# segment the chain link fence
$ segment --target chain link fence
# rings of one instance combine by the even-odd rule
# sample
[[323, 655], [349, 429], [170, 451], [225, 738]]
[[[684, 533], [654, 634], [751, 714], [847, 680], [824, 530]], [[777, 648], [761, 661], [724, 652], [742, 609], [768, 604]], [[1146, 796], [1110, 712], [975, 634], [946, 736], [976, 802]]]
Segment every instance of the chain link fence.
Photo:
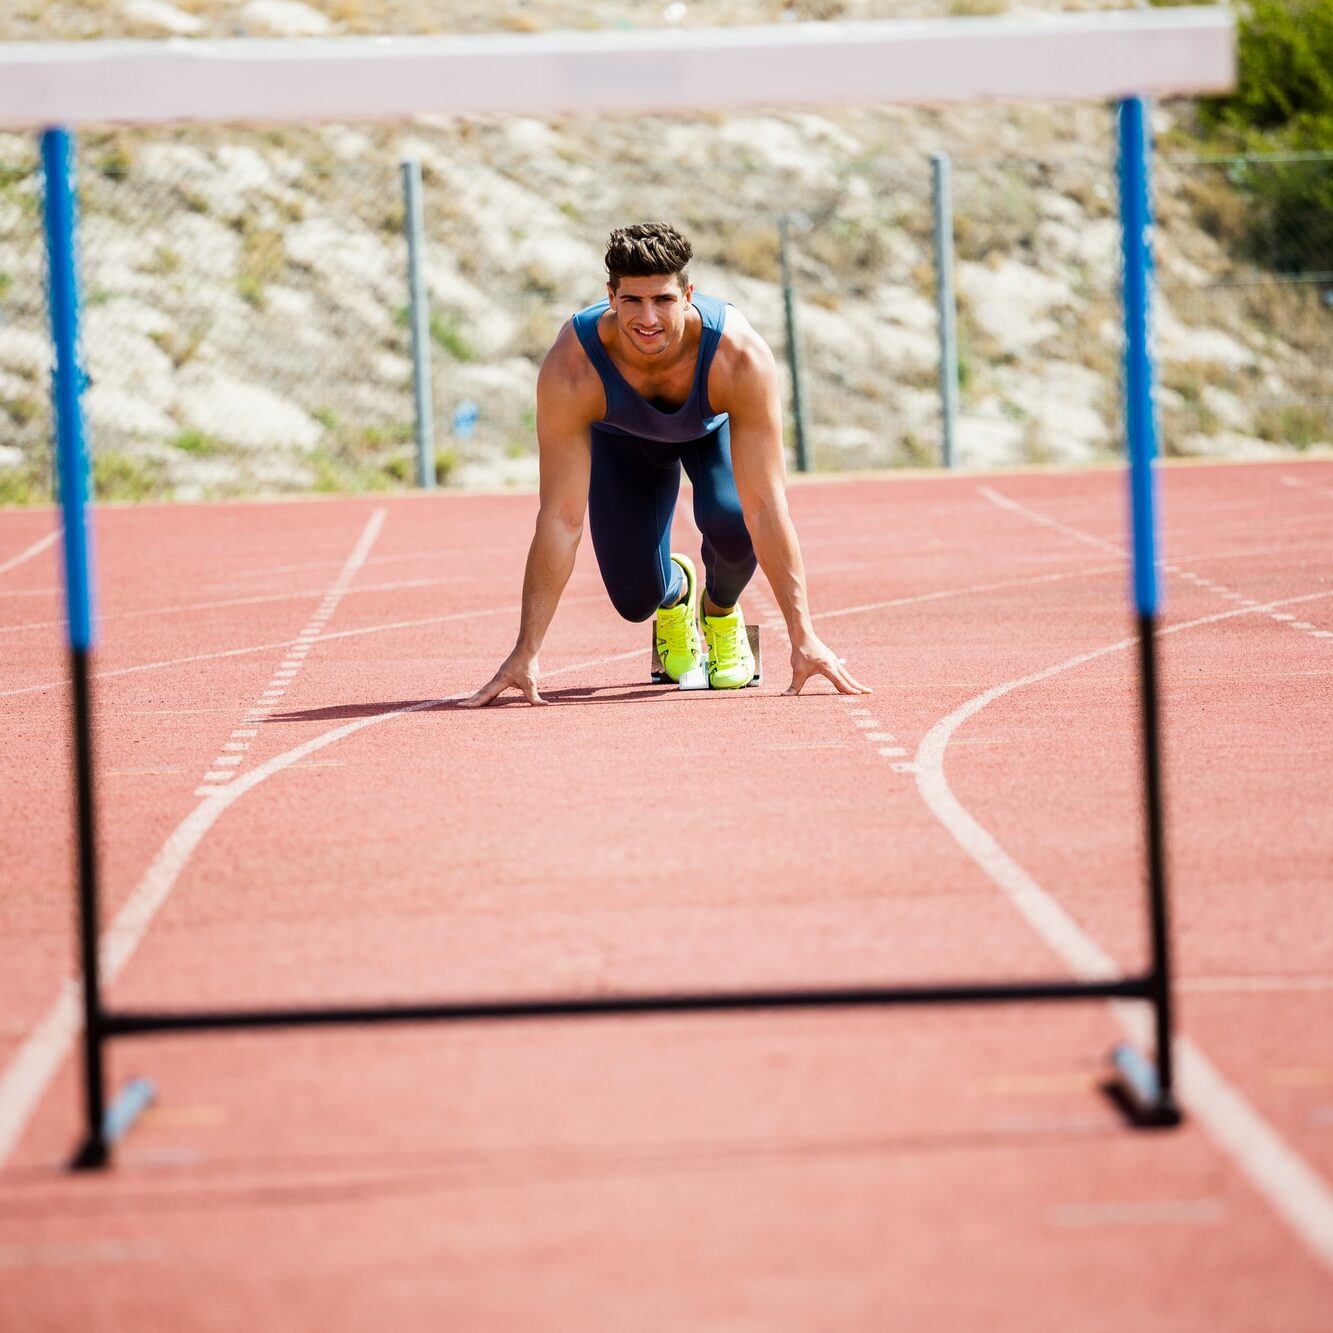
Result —
[[[80, 145], [87, 402], [99, 492], [113, 499], [412, 485], [416, 468], [403, 192], [398, 157], [422, 162], [437, 476], [451, 484], [492, 487], [536, 482], [534, 391], [539, 361], [571, 311], [601, 297], [601, 245], [610, 227], [643, 216], [669, 216], [694, 238], [696, 285], [739, 306], [791, 371], [782, 294], [779, 216], [786, 216], [810, 454], [816, 470], [935, 464], [941, 433], [929, 155], [904, 149], [901, 119], [869, 113], [835, 122], [814, 116], [644, 119], [619, 127], [599, 122], [477, 121], [379, 133], [363, 130], [127, 132], [86, 136]], [[1333, 158], [1204, 160], [1158, 157], [1159, 340], [1164, 447], [1168, 453], [1244, 455], [1333, 441], [1333, 266], [1327, 198]], [[961, 398], [957, 461], [966, 466], [1085, 461], [1121, 453], [1119, 235], [1109, 136], [1106, 151], [1004, 160], [956, 157], [953, 172]], [[0, 501], [50, 497], [50, 432], [40, 172], [31, 138], [0, 135]]]

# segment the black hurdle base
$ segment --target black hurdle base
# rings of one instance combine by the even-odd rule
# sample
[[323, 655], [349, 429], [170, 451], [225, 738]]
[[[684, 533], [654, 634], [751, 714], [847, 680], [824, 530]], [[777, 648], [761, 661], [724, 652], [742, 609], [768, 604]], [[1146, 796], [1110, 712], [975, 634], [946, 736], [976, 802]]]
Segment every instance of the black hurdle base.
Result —
[[83, 972], [85, 1139], [72, 1164], [79, 1169], [106, 1168], [113, 1147], [155, 1097], [151, 1082], [137, 1079], [104, 1109], [104, 1045], [109, 1039], [150, 1034], [421, 1022], [455, 1022], [893, 1006], [904, 1005], [1091, 1000], [1139, 1000], [1153, 1007], [1154, 1059], [1127, 1045], [1116, 1048], [1111, 1057], [1111, 1079], [1103, 1088], [1137, 1128], [1177, 1126], [1183, 1118], [1173, 1091], [1172, 979], [1168, 929], [1154, 617], [1139, 616], [1151, 963], [1147, 973], [1096, 981], [1062, 980], [1012, 983], [778, 990], [464, 1001], [387, 1005], [187, 1012], [113, 1011], [103, 1007], [99, 986], [98, 921], [87, 656], [76, 651], [73, 662], [80, 857], [79, 893], [80, 957]]
[[148, 1078], [135, 1078], [125, 1085], [107, 1107], [103, 1118], [101, 1135], [87, 1138], [71, 1162], [72, 1170], [98, 1169], [107, 1165], [113, 1148], [124, 1139], [141, 1116], [157, 1098], [156, 1085]]
[[[1159, 977], [1150, 974], [1099, 981], [1058, 980], [1011, 983], [810, 989], [543, 998], [388, 1005], [201, 1011], [103, 1011], [95, 1045], [114, 1038], [182, 1033], [438, 1022], [464, 1023], [705, 1013], [835, 1009], [958, 1004], [1133, 1000], [1155, 1002], [1161, 990]], [[1135, 1127], [1161, 1127], [1179, 1124], [1181, 1117], [1169, 1091], [1162, 1086], [1153, 1062], [1133, 1048], [1120, 1046], [1115, 1053], [1107, 1093]], [[122, 1090], [107, 1115], [92, 1125], [72, 1164], [79, 1170], [107, 1166], [112, 1148], [155, 1097], [151, 1082], [139, 1078]]]
[[1111, 1051], [1112, 1078], [1103, 1086], [1107, 1095], [1136, 1126], [1144, 1128], [1170, 1128], [1180, 1125], [1183, 1117], [1173, 1093], [1163, 1087], [1158, 1068], [1135, 1047], [1121, 1044]]

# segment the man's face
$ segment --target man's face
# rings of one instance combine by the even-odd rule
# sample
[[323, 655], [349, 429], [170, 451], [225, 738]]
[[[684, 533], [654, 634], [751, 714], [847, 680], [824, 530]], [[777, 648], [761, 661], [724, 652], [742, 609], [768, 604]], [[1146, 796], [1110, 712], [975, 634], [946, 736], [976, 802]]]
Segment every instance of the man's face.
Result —
[[645, 277], [622, 277], [617, 290], [608, 289], [610, 307], [615, 316], [620, 333], [635, 350], [646, 356], [656, 357], [679, 344], [683, 335], [693, 290], [692, 284], [682, 290], [677, 275], [656, 275]]

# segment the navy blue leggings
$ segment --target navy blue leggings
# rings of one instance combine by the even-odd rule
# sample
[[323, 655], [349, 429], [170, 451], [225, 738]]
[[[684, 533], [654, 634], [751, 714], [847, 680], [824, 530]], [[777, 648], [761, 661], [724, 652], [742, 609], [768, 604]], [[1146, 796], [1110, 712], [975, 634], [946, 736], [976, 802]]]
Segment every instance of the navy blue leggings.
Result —
[[703, 536], [702, 550], [707, 592], [717, 606], [735, 605], [758, 565], [741, 509], [733, 474], [728, 423], [724, 422], [707, 436], [681, 444], [665, 444], [607, 432], [593, 425], [589, 513], [592, 540], [601, 573], [615, 610], [628, 621], [644, 621], [677, 599], [681, 593], [679, 568], [670, 561], [672, 519], [678, 494], [682, 464], [693, 485], [695, 520]]

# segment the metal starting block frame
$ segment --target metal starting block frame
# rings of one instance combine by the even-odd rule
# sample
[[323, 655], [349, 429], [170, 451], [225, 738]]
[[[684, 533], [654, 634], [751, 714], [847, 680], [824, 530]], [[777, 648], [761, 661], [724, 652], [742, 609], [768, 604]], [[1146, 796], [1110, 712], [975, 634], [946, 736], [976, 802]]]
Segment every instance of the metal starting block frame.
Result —
[[[745, 688], [756, 687], [762, 683], [762, 657], [759, 626], [747, 623], [746, 630], [749, 645], [755, 661], [755, 675]], [[668, 685], [676, 684], [680, 688], [701, 688], [705, 686], [688, 686], [683, 682], [673, 681], [666, 673], [662, 665], [654, 636], [651, 641], [650, 648], [651, 659], [650, 670], [651, 684]], [[704, 666], [704, 684], [706, 685], [706, 666]]]

